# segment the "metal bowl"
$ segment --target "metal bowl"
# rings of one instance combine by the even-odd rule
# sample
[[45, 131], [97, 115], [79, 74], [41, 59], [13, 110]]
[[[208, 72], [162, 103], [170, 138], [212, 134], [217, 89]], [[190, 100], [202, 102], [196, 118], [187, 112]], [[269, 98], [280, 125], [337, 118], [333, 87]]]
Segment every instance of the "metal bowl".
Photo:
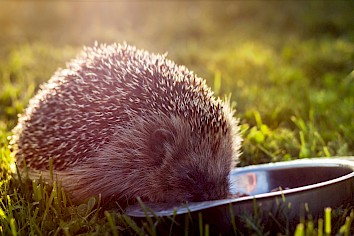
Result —
[[324, 208], [329, 207], [333, 208], [348, 204], [353, 204], [354, 200], [354, 162], [340, 159], [315, 158], [317, 159], [305, 159], [293, 161], [258, 165], [234, 169], [230, 174], [230, 192], [235, 193], [247, 194], [247, 196], [237, 198], [200, 202], [193, 202], [186, 204], [155, 204], [147, 203], [134, 205], [127, 208], [126, 214], [135, 218], [145, 218], [148, 216], [169, 217], [174, 216], [176, 221], [184, 221], [184, 216], [188, 214], [190, 218], [201, 217], [197, 214], [202, 214], [203, 222], [210, 225], [219, 232], [230, 232], [233, 226], [231, 222], [238, 222], [238, 218], [246, 214], [251, 215], [259, 210], [263, 212], [263, 217], [266, 221], [269, 217], [277, 218], [281, 222], [285, 217], [288, 222], [297, 222], [302, 217], [306, 216], [308, 208], [312, 216], [317, 217], [323, 214]]

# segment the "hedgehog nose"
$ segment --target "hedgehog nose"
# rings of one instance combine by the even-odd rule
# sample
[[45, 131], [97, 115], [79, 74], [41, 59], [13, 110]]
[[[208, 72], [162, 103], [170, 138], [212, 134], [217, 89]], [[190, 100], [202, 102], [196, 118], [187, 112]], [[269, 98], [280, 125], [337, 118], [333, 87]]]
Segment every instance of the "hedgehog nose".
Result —
[[209, 190], [209, 193], [206, 189], [206, 191], [198, 194], [194, 194], [191, 198], [190, 201], [195, 202], [208, 201], [221, 199], [219, 195], [218, 197], [214, 192], [213, 194], [213, 190]]
[[204, 201], [208, 200], [206, 196], [206, 194], [202, 194], [203, 193], [199, 194], [195, 194], [191, 197], [190, 201], [195, 202]]
[[199, 191], [195, 191], [193, 192], [191, 197], [189, 200], [193, 202], [207, 201], [211, 200], [215, 200], [220, 199], [220, 197], [217, 193], [215, 189], [216, 188], [202, 188], [204, 189], [199, 189]]

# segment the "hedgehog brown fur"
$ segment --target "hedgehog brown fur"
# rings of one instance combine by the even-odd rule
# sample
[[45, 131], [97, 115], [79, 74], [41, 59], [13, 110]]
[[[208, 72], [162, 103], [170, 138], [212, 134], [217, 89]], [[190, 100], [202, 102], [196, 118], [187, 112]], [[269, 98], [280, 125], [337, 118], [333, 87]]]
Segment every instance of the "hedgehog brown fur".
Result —
[[195, 75], [185, 67], [177, 65], [163, 56], [150, 53], [125, 44], [96, 45], [92, 48], [85, 48], [81, 54], [67, 65], [67, 69], [59, 69], [48, 83], [44, 84], [36, 96], [30, 100], [28, 107], [20, 118], [11, 141], [11, 145], [20, 168], [26, 163], [31, 177], [37, 179], [40, 175], [49, 176], [49, 161], [52, 157], [54, 173], [60, 180], [64, 188], [70, 192], [76, 201], [81, 201], [90, 196], [100, 194], [104, 200], [115, 195], [118, 201], [132, 200], [139, 196], [144, 200], [156, 202], [174, 202], [197, 201], [226, 198], [229, 190], [228, 174], [238, 157], [241, 140], [237, 121], [227, 103], [215, 98], [203, 80]]

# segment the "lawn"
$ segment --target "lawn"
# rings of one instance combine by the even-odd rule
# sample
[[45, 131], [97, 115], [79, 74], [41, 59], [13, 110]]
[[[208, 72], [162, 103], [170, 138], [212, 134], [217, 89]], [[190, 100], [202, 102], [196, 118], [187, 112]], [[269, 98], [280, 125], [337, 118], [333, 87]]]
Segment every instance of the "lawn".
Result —
[[[240, 118], [244, 141], [239, 166], [314, 157], [354, 156], [354, 1], [283, 1], [161, 2], [157, 1], [107, 2], [32, 2], [26, 1], [16, 2], [6, 1], [0, 3], [0, 192], [0, 235], [6, 235], [137, 234], [153, 234], [153, 226], [142, 229], [125, 215], [113, 210], [106, 211], [100, 207], [97, 199], [92, 198], [87, 203], [77, 206], [73, 205], [58, 183], [54, 186], [45, 185], [42, 181], [31, 182], [24, 176], [16, 180], [10, 177], [10, 167], [14, 167], [8, 144], [8, 138], [17, 122], [17, 117], [24, 109], [41, 84], [49, 79], [54, 72], [77, 54], [84, 45], [92, 46], [96, 40], [101, 43], [126, 42], [156, 53], [168, 53], [168, 58], [187, 67], [206, 80], [217, 96], [229, 96], [237, 111], [235, 115]], [[333, 229], [336, 233], [349, 215], [352, 206], [333, 211]], [[254, 219], [253, 227], [249, 227], [246, 234], [275, 234], [259, 219]], [[277, 231], [283, 234], [292, 234], [296, 226], [289, 227], [277, 227]]]

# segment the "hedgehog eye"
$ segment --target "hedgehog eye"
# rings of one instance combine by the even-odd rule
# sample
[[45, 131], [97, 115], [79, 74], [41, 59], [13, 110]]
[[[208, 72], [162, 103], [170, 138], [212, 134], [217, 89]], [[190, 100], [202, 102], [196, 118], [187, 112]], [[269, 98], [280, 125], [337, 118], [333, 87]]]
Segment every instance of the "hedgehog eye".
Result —
[[165, 129], [157, 129], [152, 133], [150, 141], [150, 146], [154, 156], [157, 157], [156, 161], [161, 164], [163, 160], [167, 153], [167, 148], [168, 146], [173, 144], [174, 140], [173, 133]]

